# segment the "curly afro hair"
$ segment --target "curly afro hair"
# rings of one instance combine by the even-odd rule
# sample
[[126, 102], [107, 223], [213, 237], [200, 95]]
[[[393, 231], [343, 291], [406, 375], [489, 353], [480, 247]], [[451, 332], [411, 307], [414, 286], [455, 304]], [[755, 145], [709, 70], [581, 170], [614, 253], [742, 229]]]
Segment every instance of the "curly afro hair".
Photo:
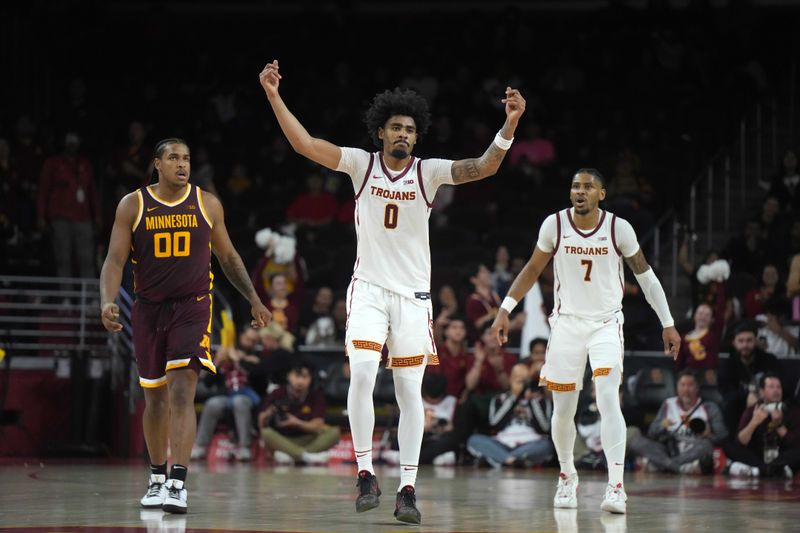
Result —
[[393, 90], [387, 90], [376, 95], [365, 115], [364, 121], [367, 127], [370, 137], [377, 147], [382, 147], [382, 142], [378, 135], [378, 129], [384, 126], [391, 116], [399, 115], [412, 117], [416, 125], [418, 138], [426, 133], [431, 123], [431, 118], [427, 102], [422, 96], [410, 89], [402, 89], [398, 87]]

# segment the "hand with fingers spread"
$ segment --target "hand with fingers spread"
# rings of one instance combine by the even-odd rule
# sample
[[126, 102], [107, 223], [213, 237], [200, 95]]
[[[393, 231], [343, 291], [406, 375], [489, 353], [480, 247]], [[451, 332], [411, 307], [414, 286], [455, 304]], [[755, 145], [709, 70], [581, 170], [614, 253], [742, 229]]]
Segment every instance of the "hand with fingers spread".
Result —
[[122, 324], [118, 322], [119, 314], [119, 307], [114, 303], [106, 303], [102, 308], [101, 315], [101, 319], [104, 326], [109, 332], [116, 332], [122, 330], [123, 328]]
[[518, 121], [522, 114], [525, 112], [526, 102], [518, 90], [511, 87], [506, 87], [505, 96], [502, 101], [505, 105], [505, 111], [508, 119], [514, 121]]
[[261, 72], [259, 76], [260, 82], [268, 98], [272, 98], [278, 94], [278, 89], [281, 77], [279, 73], [279, 67], [277, 59], [272, 61], [273, 62], [267, 64]]

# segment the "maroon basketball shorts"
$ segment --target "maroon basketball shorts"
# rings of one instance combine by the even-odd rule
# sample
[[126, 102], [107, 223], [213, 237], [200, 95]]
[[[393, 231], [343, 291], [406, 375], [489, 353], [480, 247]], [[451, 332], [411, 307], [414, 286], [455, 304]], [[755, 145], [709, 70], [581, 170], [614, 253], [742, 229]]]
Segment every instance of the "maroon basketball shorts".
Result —
[[137, 297], [133, 307], [132, 318], [133, 340], [140, 385], [146, 388], [158, 387], [167, 384], [166, 371], [190, 367], [199, 373], [200, 367], [216, 373], [210, 354], [211, 316], [212, 298], [209, 294], [159, 302], [149, 302]]

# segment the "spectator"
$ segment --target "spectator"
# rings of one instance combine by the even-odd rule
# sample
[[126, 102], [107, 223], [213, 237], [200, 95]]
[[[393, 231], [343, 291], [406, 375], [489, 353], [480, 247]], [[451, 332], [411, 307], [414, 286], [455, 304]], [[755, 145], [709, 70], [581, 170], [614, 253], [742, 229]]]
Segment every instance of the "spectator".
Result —
[[334, 194], [323, 189], [324, 180], [319, 170], [313, 169], [306, 177], [306, 191], [295, 196], [291, 201], [286, 211], [286, 217], [289, 222], [297, 225], [299, 234], [305, 237], [301, 242], [315, 242], [314, 238], [309, 236], [321, 228], [329, 226], [336, 218], [338, 214], [338, 203]]
[[[132, 120], [128, 126], [128, 136], [127, 143], [113, 152], [110, 159], [108, 172], [115, 186], [114, 197], [117, 201], [130, 191], [149, 184], [151, 179], [150, 171], [153, 158], [149, 146], [145, 145], [146, 137], [146, 131], [144, 125], [139, 120]], [[196, 180], [195, 172], [192, 172], [192, 181]]]
[[731, 237], [723, 248], [721, 256], [729, 261], [731, 272], [738, 272], [750, 274], [753, 278], [758, 279], [763, 267], [763, 263], [767, 253], [767, 247], [762, 238], [761, 225], [759, 219], [750, 219], [745, 224], [742, 233]]
[[289, 294], [295, 302], [299, 301], [298, 308], [302, 306], [302, 300], [305, 292], [306, 270], [304, 261], [296, 249], [296, 238], [279, 233], [269, 228], [263, 228], [256, 233], [255, 240], [258, 247], [264, 250], [264, 253], [251, 273], [251, 278], [261, 300], [265, 303], [270, 297], [272, 276], [277, 273], [281, 273], [286, 276], [287, 288]]
[[448, 284], [444, 284], [439, 288], [435, 305], [438, 309], [433, 325], [434, 341], [439, 344], [445, 341], [444, 333], [451, 319], [459, 310], [458, 301], [454, 288]]
[[769, 195], [777, 198], [780, 203], [781, 207], [784, 211], [792, 211], [800, 208], [800, 188], [797, 187], [800, 182], [800, 172], [798, 172], [798, 161], [796, 151], [792, 149], [787, 149], [783, 154], [781, 170], [775, 174], [769, 186]]
[[715, 299], [713, 295], [709, 296], [708, 291], [711, 285], [702, 283], [698, 280], [697, 275], [699, 268], [705, 265], [709, 266], [715, 263], [720, 259], [719, 254], [716, 250], [711, 250], [707, 252], [700, 265], [696, 265], [690, 260], [689, 253], [689, 242], [697, 237], [687, 230], [684, 235], [681, 245], [678, 252], [678, 263], [681, 269], [688, 278], [691, 286], [692, 305], [691, 309], [696, 309], [699, 304], [704, 302], [712, 306]]
[[719, 388], [722, 395], [726, 427], [737, 427], [742, 412], [756, 401], [755, 394], [759, 380], [767, 372], [780, 372], [780, 364], [778, 360], [773, 354], [766, 352], [757, 345], [757, 325], [752, 321], [744, 321], [735, 328], [733, 339], [729, 350], [729, 359], [720, 361]]
[[461, 395], [462, 401], [456, 415], [456, 426], [459, 437], [461, 443], [466, 444], [468, 438], [476, 430], [483, 433], [488, 433], [491, 429], [487, 426], [489, 419], [489, 407], [494, 396], [500, 393], [508, 391], [510, 386], [509, 376], [513, 367], [518, 361], [518, 357], [508, 352], [498, 343], [496, 336], [492, 334], [490, 325], [488, 322], [484, 327], [479, 341], [475, 343], [472, 354], [467, 361], [467, 372], [464, 378], [465, 388]]
[[219, 420], [228, 412], [233, 412], [238, 446], [233, 456], [240, 461], [250, 461], [252, 457], [251, 445], [253, 428], [253, 409], [261, 403], [261, 396], [251, 386], [246, 368], [242, 365], [243, 361], [258, 364], [260, 358], [253, 352], [259, 340], [258, 332], [248, 326], [240, 334], [238, 347], [220, 348], [215, 355], [214, 363], [225, 380], [226, 394], [210, 397], [205, 401], [198, 425], [197, 435], [191, 453], [191, 460], [205, 459], [207, 453], [207, 449]]
[[531, 374], [531, 378], [534, 383], [539, 383], [540, 373], [541, 369], [544, 365], [547, 348], [547, 339], [540, 337], [536, 337], [531, 340], [529, 344], [529, 355], [520, 361], [528, 365]]
[[[456, 464], [456, 455], [459, 450], [459, 439], [454, 429], [454, 419], [457, 403], [457, 398], [447, 392], [447, 379], [445, 375], [440, 373], [433, 373], [426, 371], [422, 383], [422, 393], [425, 417], [423, 437], [419, 460], [419, 464], [452, 465]], [[399, 464], [399, 448], [396, 436], [392, 440], [391, 448], [383, 452], [382, 458], [391, 464]]]
[[426, 374], [441, 374], [445, 377], [447, 394], [455, 397], [462, 404], [466, 399], [466, 376], [470, 363], [470, 357], [467, 351], [466, 340], [466, 327], [463, 318], [456, 315], [451, 317], [444, 332], [444, 341], [438, 345], [438, 355], [440, 364], [426, 367]]
[[699, 395], [699, 383], [692, 369], [684, 369], [678, 374], [677, 395], [664, 400], [655, 419], [650, 425], [646, 437], [635, 431], [628, 443], [630, 450], [650, 463], [657, 469], [677, 473], [692, 473], [709, 472], [713, 469], [712, 456], [714, 446], [722, 442], [728, 435], [720, 408], [714, 402], [704, 401]]
[[272, 320], [267, 326], [259, 330], [262, 350], [258, 364], [248, 364], [247, 368], [253, 388], [262, 394], [271, 391], [272, 387], [285, 382], [286, 374], [290, 368], [295, 357], [295, 337], [276, 322]]
[[725, 322], [726, 300], [724, 282], [711, 282], [715, 285], [712, 289], [716, 296], [716, 300], [714, 308], [705, 303], [699, 304], [695, 310], [692, 329], [683, 335], [682, 341], [676, 362], [676, 369], [681, 371], [685, 368], [700, 369], [706, 371], [706, 382], [716, 384], [716, 374]]
[[476, 433], [470, 436], [467, 443], [468, 450], [474, 457], [484, 459], [492, 466], [496, 468], [504, 466], [529, 466], [541, 464], [552, 459], [555, 451], [550, 436], [550, 421], [553, 409], [551, 397], [546, 392], [530, 382], [530, 373], [526, 364], [518, 363], [511, 370], [510, 389], [493, 397], [490, 404], [488, 422], [492, 435]]
[[769, 477], [785, 476], [791, 479], [794, 473], [800, 469], [800, 409], [784, 403], [781, 379], [776, 373], [766, 373], [761, 377], [758, 390], [758, 401], [743, 412], [738, 425], [738, 431], [735, 438], [725, 449], [729, 462], [727, 469], [729, 474]]
[[511, 259], [508, 247], [504, 245], [501, 245], [496, 248], [494, 269], [491, 274], [492, 286], [492, 290], [497, 293], [500, 298], [504, 297], [513, 280], [513, 276], [510, 270], [510, 263]]
[[[499, 295], [492, 288], [491, 272], [485, 264], [473, 264], [469, 271], [471, 275], [469, 279], [475, 290], [467, 298], [465, 308], [468, 332], [468, 340], [471, 344], [477, 341], [483, 328], [491, 325], [498, 311], [501, 301]], [[525, 312], [518, 312], [513, 317], [510, 323], [510, 331], [518, 334], [524, 324], [525, 318]]]
[[764, 304], [764, 315], [757, 317], [761, 326], [758, 331], [758, 337], [759, 343], [764, 350], [779, 356], [793, 356], [798, 353], [800, 330], [800, 326], [788, 323], [789, 302], [781, 295], [775, 295]]
[[326, 425], [324, 421], [326, 412], [326, 402], [322, 392], [312, 387], [313, 369], [309, 362], [299, 359], [294, 361], [288, 374], [286, 384], [273, 391], [265, 399], [258, 417], [258, 424], [261, 429], [261, 437], [267, 447], [273, 451], [275, 462], [281, 464], [293, 464], [298, 461], [307, 464], [326, 464], [329, 457], [329, 451], [340, 439], [340, 428]]
[[272, 322], [276, 323], [293, 335], [296, 335], [299, 319], [299, 310], [297, 304], [289, 298], [289, 286], [286, 274], [280, 273], [274, 273], [270, 279], [270, 285], [269, 298], [265, 303], [266, 307], [272, 312]]
[[316, 289], [313, 301], [305, 305], [300, 312], [299, 321], [299, 337], [306, 339], [306, 344], [313, 344], [313, 342], [309, 342], [307, 338], [308, 333], [313, 324], [321, 318], [328, 318], [332, 320], [332, 307], [334, 299], [334, 294], [332, 289], [327, 286], [322, 286]]
[[[62, 277], [78, 276], [85, 278], [95, 278], [95, 234], [102, 226], [101, 214], [98, 193], [95, 186], [92, 164], [87, 157], [79, 154], [81, 140], [76, 132], [70, 131], [65, 135], [63, 154], [48, 157], [44, 164], [39, 184], [38, 203], [39, 226], [43, 230], [49, 223], [57, 276]], [[77, 272], [73, 268], [73, 259], [77, 264]]]
[[775, 265], [771, 264], [766, 264], [763, 269], [760, 286], [749, 290], [745, 295], [744, 302], [743, 317], [749, 319], [755, 318], [758, 315], [765, 313], [764, 305], [774, 295], [783, 293], [782, 287], [779, 284], [779, 272]]

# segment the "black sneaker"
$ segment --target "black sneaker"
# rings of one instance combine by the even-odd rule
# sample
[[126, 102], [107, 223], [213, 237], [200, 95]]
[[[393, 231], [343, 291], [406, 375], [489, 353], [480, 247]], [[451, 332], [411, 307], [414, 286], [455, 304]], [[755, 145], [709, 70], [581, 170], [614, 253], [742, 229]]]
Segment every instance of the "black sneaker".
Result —
[[359, 490], [359, 494], [356, 500], [356, 511], [360, 513], [370, 510], [379, 506], [379, 497], [381, 493], [376, 476], [365, 470], [361, 470], [358, 474], [357, 486]]
[[408, 523], [420, 524], [421, 520], [421, 514], [416, 505], [416, 499], [414, 487], [407, 485], [398, 492], [396, 498], [396, 508], [393, 515], [400, 521]]

